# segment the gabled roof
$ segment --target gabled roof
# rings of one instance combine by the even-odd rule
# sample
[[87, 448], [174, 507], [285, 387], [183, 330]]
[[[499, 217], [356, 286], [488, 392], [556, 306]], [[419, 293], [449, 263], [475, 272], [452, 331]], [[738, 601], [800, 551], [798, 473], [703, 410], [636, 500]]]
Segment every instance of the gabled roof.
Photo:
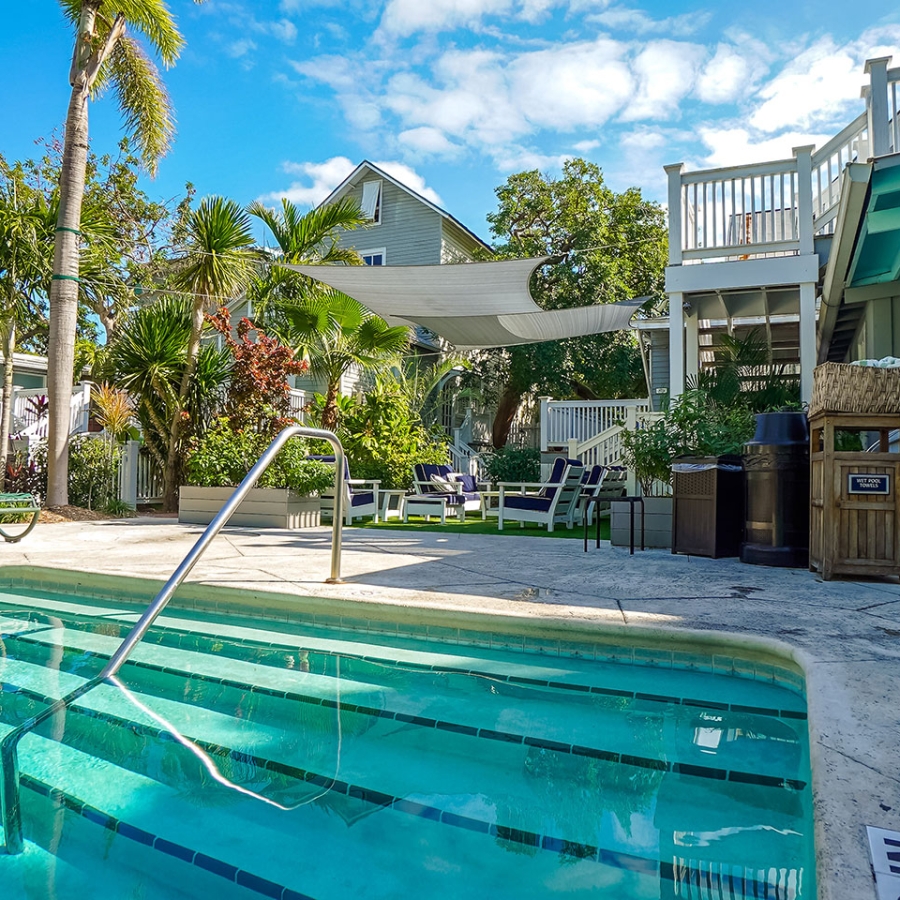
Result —
[[367, 160], [363, 160], [346, 179], [337, 186], [321, 205], [325, 205], [341, 199], [353, 188], [359, 183], [359, 177], [364, 171], [368, 170], [378, 177], [386, 180], [435, 212], [473, 239], [478, 244], [486, 249], [492, 249], [482, 239], [446, 211]]

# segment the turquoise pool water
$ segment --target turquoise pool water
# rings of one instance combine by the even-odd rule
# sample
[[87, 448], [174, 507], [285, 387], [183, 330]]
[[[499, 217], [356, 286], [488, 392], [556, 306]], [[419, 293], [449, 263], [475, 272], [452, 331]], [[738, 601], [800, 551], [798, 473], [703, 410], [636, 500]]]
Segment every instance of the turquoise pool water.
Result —
[[[0, 856], [3, 900], [26, 898], [313, 898], [605, 898], [768, 898], [810, 900], [816, 895], [805, 699], [771, 667], [733, 660], [733, 674], [678, 667], [666, 650], [628, 650], [628, 665], [590, 658], [590, 644], [541, 653], [519, 637], [501, 649], [415, 636], [304, 625], [299, 635], [285, 624], [168, 611], [120, 673], [120, 685], [104, 684], [22, 741], [19, 749], [27, 849], [19, 857]], [[0, 737], [101, 669], [138, 614], [125, 604], [8, 588], [0, 594]]]

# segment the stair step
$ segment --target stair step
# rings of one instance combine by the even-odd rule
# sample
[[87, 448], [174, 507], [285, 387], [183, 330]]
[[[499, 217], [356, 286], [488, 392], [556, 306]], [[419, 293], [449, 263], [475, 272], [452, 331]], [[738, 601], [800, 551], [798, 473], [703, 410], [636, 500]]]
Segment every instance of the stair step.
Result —
[[[133, 661], [123, 669], [122, 678], [139, 690], [184, 696], [183, 687], [166, 687], [168, 678], [197, 680], [211, 684], [213, 692], [228, 688], [255, 693], [259, 704], [269, 691], [268, 715], [278, 725], [294, 720], [297, 703], [326, 710], [341, 702], [342, 718], [352, 717], [356, 728], [367, 730], [385, 719], [433, 732], [462, 735], [475, 740], [540, 747], [553, 751], [610, 760], [626, 756], [633, 765], [666, 769], [678, 764], [693, 766], [699, 775], [709, 768], [708, 777], [727, 778], [727, 769], [769, 780], [787, 779], [793, 787], [801, 787], [796, 777], [802, 763], [800, 725], [768, 718], [755, 723], [754, 759], [748, 763], [743, 752], [729, 752], [727, 743], [716, 756], [714, 767], [703, 749], [686, 740], [664, 754], [657, 738], [660, 715], [642, 710], [625, 717], [614, 701], [591, 697], [570, 697], [566, 706], [542, 697], [546, 690], [493, 684], [491, 693], [430, 698], [385, 687], [376, 692], [372, 686], [309, 673], [285, 672], [250, 663], [239, 664], [201, 654], [150, 645], [137, 647]], [[54, 630], [13, 638], [10, 645], [47, 647], [65, 644], [66, 648], [106, 656], [118, 644], [114, 638], [77, 632]], [[715, 726], [690, 709], [679, 707], [674, 715], [684, 731], [696, 717], [698, 725]], [[223, 679], [207, 670], [221, 671], [224, 664], [235, 674], [255, 681], [240, 682], [234, 677]], [[313, 726], [318, 718], [330, 730], [332, 717], [306, 711], [307, 721]], [[133, 673], [142, 666], [151, 669], [147, 680]], [[210, 692], [203, 690], [194, 702], [210, 702]], [[103, 661], [95, 658], [89, 675], [96, 674]], [[285, 679], [297, 689], [284, 692]], [[524, 694], [527, 706], [519, 704], [519, 692]], [[646, 752], [647, 745], [659, 748], [655, 754]], [[446, 735], [435, 739], [446, 743]], [[749, 716], [741, 719], [746, 728]], [[480, 752], [474, 745], [468, 752]]]
[[[455, 898], [483, 898], [515, 885], [518, 898], [546, 897], [548, 882], [560, 872], [559, 847], [555, 846], [508, 841], [518, 835], [461, 827], [449, 817], [441, 822], [400, 812], [386, 806], [358, 811], [352, 798], [321, 794], [325, 807], [310, 801], [291, 813], [242, 797], [228, 798], [216, 784], [190, 795], [42, 738], [28, 736], [29, 779], [26, 790], [56, 782], [77, 811], [90, 822], [146, 847], [147, 866], [166, 865], [162, 853], [197, 866], [197, 855], [224, 863], [223, 879], [240, 869], [263, 880], [255, 885], [264, 896], [296, 897], [277, 891], [277, 885], [320, 900], [349, 896], [391, 898], [409, 894], [411, 884], [419, 896], [451, 896]], [[609, 878], [609, 869], [636, 887], [629, 897], [651, 897], [658, 865], [653, 858], [613, 852], [599, 859], [595, 848], [594, 859], [570, 860], [562, 869], [583, 868], [578, 880], [594, 891]], [[399, 856], [405, 846], [412, 853]], [[521, 848], [532, 846], [523, 857]]]
[[[701, 672], [692, 673], [693, 682], [703, 688], [701, 697], [662, 696], [658, 685], [665, 672], [662, 667], [613, 664], [571, 657], [539, 656], [496, 648], [489, 651], [476, 647], [458, 645], [436, 653], [433, 642], [426, 644], [415, 639], [392, 634], [389, 647], [383, 643], [387, 636], [346, 632], [330, 638], [325, 628], [304, 626], [303, 636], [255, 627], [192, 619], [184, 616], [163, 615], [156, 623], [170, 634], [153, 629], [144, 640], [149, 643], [179, 641], [188, 636], [213, 639], [224, 653], [230, 647], [245, 656], [250, 649], [262, 653], [297, 652], [298, 648], [313, 653], [333, 655], [422, 672], [453, 673], [567, 690], [643, 700], [711, 708], [755, 706], [761, 715], [772, 714], [806, 719], [803, 698], [777, 685]], [[112, 620], [132, 624], [136, 614], [99, 607], [99, 615], [88, 617], [109, 624]], [[85, 608], [61, 601], [42, 600], [43, 608], [71, 618]], [[764, 706], [759, 704], [760, 690], [770, 695]]]
[[[608, 803], [614, 793], [621, 795], [614, 808], [623, 809], [635, 803], [627, 797], [639, 758], [625, 760], [577, 754], [567, 756], [535, 746], [503, 744], [486, 749], [472, 746], [466, 737], [451, 733], [438, 736], [421, 728], [388, 733], [389, 722], [354, 736], [345, 722], [346, 735], [288, 734], [265, 725], [172, 701], [134, 695], [135, 703], [112, 687], [104, 684], [78, 701], [66, 719], [65, 742], [117, 764], [124, 758], [131, 769], [164, 782], [170, 777], [157, 763], [142, 762], [150, 743], [182, 734], [211, 756], [216, 766], [227, 778], [268, 781], [269, 796], [288, 795], [307, 784], [322, 786], [371, 806], [393, 805], [395, 809], [436, 818], [451, 812], [458, 797], [502, 798], [515, 812], [513, 820], [496, 809], [479, 823], [482, 828], [500, 825], [532, 834], [550, 830], [550, 839], [556, 838], [554, 807], [577, 808], [592, 794]], [[673, 764], [669, 770], [684, 787], [686, 803], [713, 808], [720, 804], [725, 773], [715, 775], [686, 764]], [[769, 801], [769, 822], [774, 826], [789, 829], [802, 814], [800, 797], [792, 791], [775, 790]], [[758, 819], [757, 802], [745, 779], [732, 777], [726, 793], [732, 808], [732, 823]], [[597, 820], [589, 818], [578, 827], [565, 828], [567, 841], [593, 846], [603, 839]], [[193, 768], [202, 777], [196, 758], [180, 750], [183, 771]], [[555, 783], [555, 803], [548, 804], [543, 785], [547, 776]], [[38, 695], [30, 699], [42, 706], [52, 699]], [[24, 709], [22, 719], [37, 710]]]

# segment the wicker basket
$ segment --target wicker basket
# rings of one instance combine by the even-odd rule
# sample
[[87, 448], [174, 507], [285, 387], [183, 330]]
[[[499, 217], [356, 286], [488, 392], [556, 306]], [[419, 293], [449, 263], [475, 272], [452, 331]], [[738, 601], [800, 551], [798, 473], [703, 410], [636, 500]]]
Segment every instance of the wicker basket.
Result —
[[814, 371], [813, 389], [809, 412], [810, 417], [823, 413], [850, 413], [859, 415], [900, 413], [900, 369], [886, 369], [829, 362], [816, 367]]

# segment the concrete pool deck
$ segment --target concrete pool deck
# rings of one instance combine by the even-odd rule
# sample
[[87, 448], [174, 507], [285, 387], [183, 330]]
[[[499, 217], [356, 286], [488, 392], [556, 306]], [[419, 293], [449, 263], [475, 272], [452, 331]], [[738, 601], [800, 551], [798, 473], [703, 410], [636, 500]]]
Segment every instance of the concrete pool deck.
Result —
[[[824, 582], [806, 570], [778, 570], [654, 551], [634, 554], [606, 544], [585, 554], [580, 541], [523, 537], [358, 529], [345, 530], [342, 585], [326, 585], [330, 559], [330, 528], [295, 531], [228, 529], [215, 540], [188, 579], [194, 583], [401, 605], [618, 626], [635, 633], [640, 627], [715, 632], [771, 642], [799, 661], [806, 673], [815, 805], [820, 900], [874, 900], [875, 895], [864, 825], [900, 830], [900, 586], [896, 580]], [[30, 566], [166, 580], [203, 530], [164, 519], [139, 519], [41, 525], [21, 544], [3, 544], [0, 554], [4, 566]]]

